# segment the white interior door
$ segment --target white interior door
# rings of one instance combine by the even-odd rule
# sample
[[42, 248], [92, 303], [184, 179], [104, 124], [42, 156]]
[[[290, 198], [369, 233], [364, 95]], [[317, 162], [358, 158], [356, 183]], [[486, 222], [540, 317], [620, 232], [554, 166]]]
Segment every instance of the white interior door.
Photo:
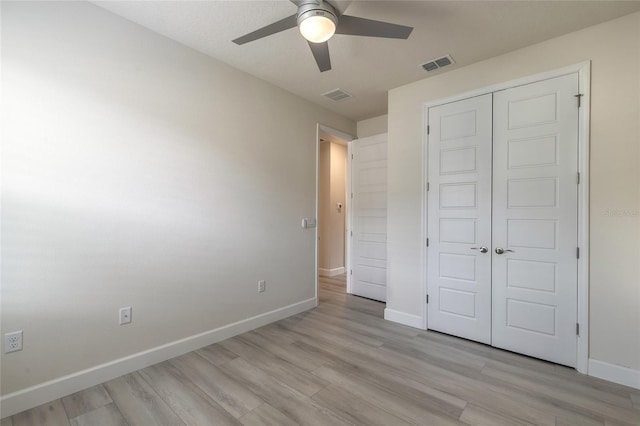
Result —
[[578, 108], [575, 96], [578, 92], [578, 74], [573, 74], [494, 93], [493, 190], [493, 332], [492, 345], [566, 365], [576, 366], [577, 278], [577, 232]]
[[429, 150], [428, 233], [429, 237], [428, 260], [428, 293], [429, 297], [428, 328], [486, 343], [491, 343], [491, 192], [492, 94], [482, 96], [451, 103], [429, 109]]
[[386, 249], [387, 229], [387, 135], [383, 134], [366, 138], [358, 139], [351, 142], [353, 158], [351, 163], [352, 177], [352, 207], [351, 214], [352, 218], [351, 253], [351, 290], [353, 294], [381, 301], [386, 301], [387, 253]]

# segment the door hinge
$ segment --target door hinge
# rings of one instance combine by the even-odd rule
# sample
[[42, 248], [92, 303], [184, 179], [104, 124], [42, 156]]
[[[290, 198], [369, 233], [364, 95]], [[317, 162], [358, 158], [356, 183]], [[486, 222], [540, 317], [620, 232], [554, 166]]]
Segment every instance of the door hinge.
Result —
[[426, 298], [426, 302], [428, 305], [429, 301], [429, 296], [427, 293]]
[[576, 335], [579, 336], [580, 334], [580, 328], [579, 323], [576, 323]]
[[426, 241], [426, 247], [429, 247], [429, 238], [427, 238]]
[[578, 246], [576, 249], [576, 258], [579, 259], [580, 257], [580, 249]]
[[427, 125], [427, 135], [431, 134], [430, 133], [430, 127], [431, 126]]
[[427, 193], [430, 189], [430, 184], [428, 181], [426, 184], [426, 187]]
[[353, 273], [352, 268], [350, 271], [350, 275], [354, 274]]
[[577, 184], [580, 184], [581, 178], [580, 172], [578, 172], [577, 175]]
[[354, 197], [353, 191], [351, 194], [351, 199], [355, 198]]
[[351, 155], [351, 159], [354, 159], [354, 155], [352, 153]]
[[581, 106], [581, 99], [583, 95], [584, 94], [578, 94], [573, 96], [577, 98], [577, 105], [579, 109]]
[[353, 232], [351, 230], [350, 232], [350, 236], [352, 237], [353, 236]]

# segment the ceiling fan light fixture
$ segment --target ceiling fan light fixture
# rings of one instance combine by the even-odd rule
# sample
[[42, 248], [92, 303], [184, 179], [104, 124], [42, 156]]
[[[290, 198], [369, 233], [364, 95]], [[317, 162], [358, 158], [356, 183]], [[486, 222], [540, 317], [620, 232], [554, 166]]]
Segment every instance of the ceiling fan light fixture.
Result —
[[307, 40], [312, 43], [323, 43], [330, 39], [335, 33], [338, 21], [337, 14], [331, 5], [321, 0], [303, 0], [298, 9], [297, 16], [297, 22], [301, 35]]
[[299, 23], [299, 28], [300, 32], [304, 38], [313, 43], [321, 43], [327, 41], [335, 34], [336, 28], [335, 22], [329, 17], [324, 15], [313, 15], [306, 18]]

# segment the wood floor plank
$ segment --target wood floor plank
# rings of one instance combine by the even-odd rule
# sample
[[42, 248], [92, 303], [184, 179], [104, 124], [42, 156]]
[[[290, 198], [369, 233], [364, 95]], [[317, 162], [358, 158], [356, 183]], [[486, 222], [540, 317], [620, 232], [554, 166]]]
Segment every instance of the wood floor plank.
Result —
[[317, 404], [308, 397], [292, 388], [241, 358], [239, 358], [220, 367], [225, 371], [241, 379], [249, 389], [279, 411], [299, 425], [346, 425], [351, 424], [331, 411]]
[[44, 404], [27, 411], [15, 415], [12, 420], [14, 426], [39, 426], [43, 425], [52, 426], [68, 426], [69, 422], [60, 398], [50, 403]]
[[269, 338], [257, 333], [250, 332], [243, 335], [243, 337], [261, 349], [298, 367], [309, 372], [330, 361], [329, 358], [310, 353], [302, 350], [293, 344], [282, 345], [272, 342]]
[[129, 426], [122, 414], [114, 403], [109, 403], [109, 404], [70, 419], [71, 426]]
[[617, 406], [592, 398], [588, 398], [572, 392], [567, 392], [554, 386], [550, 386], [529, 380], [523, 380], [516, 375], [492, 368], [484, 368], [483, 374], [506, 381], [530, 392], [536, 392], [548, 398], [552, 398], [562, 403], [567, 407], [576, 411], [581, 411], [586, 415], [598, 416], [602, 415], [609, 418], [632, 424], [640, 424], [640, 413], [634, 412], [633, 408], [625, 408]]
[[579, 414], [573, 413], [556, 416], [556, 424], [554, 425], [559, 426], [604, 426], [604, 418], [598, 419], [583, 416]]
[[517, 377], [526, 382], [532, 382], [538, 385], [551, 388], [554, 390], [569, 393], [573, 393], [589, 400], [593, 399], [611, 405], [627, 409], [634, 407], [628, 393], [619, 394], [610, 392], [598, 387], [591, 386], [586, 383], [581, 383], [571, 380], [567, 380], [566, 377], [553, 374], [551, 372], [533, 371], [513, 366], [509, 364], [487, 361], [487, 369], [498, 370]]
[[233, 416], [238, 418], [249, 412], [265, 402], [243, 386], [236, 380], [197, 354], [193, 352], [171, 360], [170, 363], [180, 371], [183, 375], [197, 386], [213, 400]]
[[201, 349], [194, 351], [201, 356], [206, 359], [214, 365], [218, 366], [223, 364], [236, 358], [238, 356], [225, 348], [219, 344], [214, 344], [205, 347]]
[[397, 426], [410, 425], [411, 423], [406, 422], [400, 418], [368, 402], [338, 386], [331, 385], [315, 394], [312, 399], [321, 405], [335, 412], [355, 425], [370, 426], [385, 426], [392, 425]]
[[13, 422], [12, 417], [6, 417], [0, 420], [0, 426], [13, 426]]
[[328, 383], [314, 375], [284, 360], [266, 352], [243, 337], [239, 336], [223, 342], [224, 347], [232, 351], [251, 363], [274, 377], [305, 395], [309, 396], [314, 394], [321, 389], [325, 387]]
[[511, 417], [506, 417], [502, 415], [472, 404], [468, 404], [461, 416], [460, 419], [463, 423], [474, 426], [530, 426], [534, 423], [525, 422], [519, 419]]
[[265, 403], [245, 415], [238, 420], [245, 426], [297, 426], [296, 422], [286, 416], [281, 412], [270, 405]]
[[[342, 355], [335, 354], [336, 358], [343, 356], [358, 359], [363, 374], [368, 374], [372, 377], [379, 376], [388, 380], [395, 380], [413, 387], [418, 390], [431, 394], [437, 398], [446, 395], [459, 401], [467, 401], [482, 406], [494, 408], [506, 416], [513, 416], [532, 423], [542, 425], [553, 425], [555, 421], [555, 415], [548, 412], [548, 407], [531, 406], [521, 399], [513, 398], [513, 394], [506, 394], [500, 390], [487, 385], [475, 379], [462, 376], [456, 373], [433, 366], [424, 361], [391, 351], [384, 347], [377, 351], [364, 351], [355, 344], [350, 350], [356, 353], [352, 356], [344, 351]], [[455, 405], [455, 400], [449, 402]], [[422, 389], [419, 384], [426, 386]]]
[[635, 408], [640, 409], [640, 392], [639, 394], [631, 393], [630, 396], [630, 398], [634, 407]]
[[137, 372], [112, 380], [103, 384], [112, 399], [126, 420], [130, 426], [138, 425], [142, 426], [155, 425], [180, 426], [185, 424], [158, 395]]
[[233, 416], [212, 400], [201, 390], [167, 361], [141, 370], [140, 374], [144, 379], [156, 392], [163, 400], [180, 418], [186, 425], [202, 425], [206, 424], [225, 425], [236, 425], [240, 424]]
[[70, 419], [105, 406], [113, 402], [112, 401], [109, 395], [102, 385], [95, 386], [62, 398], [62, 402], [67, 415]]
[[356, 394], [407, 422], [412, 424], [421, 425], [452, 425], [461, 424], [456, 420], [463, 410], [459, 410], [458, 415], [453, 418], [439, 411], [438, 407], [431, 405], [428, 406], [418, 403], [411, 399], [406, 399], [402, 396], [396, 394], [389, 390], [355, 376], [333, 368], [330, 366], [322, 366], [313, 373], [326, 380], [351, 392]]

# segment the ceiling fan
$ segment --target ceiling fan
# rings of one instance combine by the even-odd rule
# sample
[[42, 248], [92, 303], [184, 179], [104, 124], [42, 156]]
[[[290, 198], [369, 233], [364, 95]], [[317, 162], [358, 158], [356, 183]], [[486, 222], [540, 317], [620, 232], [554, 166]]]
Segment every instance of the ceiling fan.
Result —
[[298, 26], [301, 33], [308, 42], [320, 72], [331, 70], [331, 63], [329, 53], [328, 40], [335, 34], [364, 36], [403, 39], [407, 39], [414, 28], [406, 26], [341, 14], [338, 8], [323, 0], [291, 0], [298, 8], [297, 13], [233, 40], [236, 44], [240, 45], [263, 38], [294, 27]]

